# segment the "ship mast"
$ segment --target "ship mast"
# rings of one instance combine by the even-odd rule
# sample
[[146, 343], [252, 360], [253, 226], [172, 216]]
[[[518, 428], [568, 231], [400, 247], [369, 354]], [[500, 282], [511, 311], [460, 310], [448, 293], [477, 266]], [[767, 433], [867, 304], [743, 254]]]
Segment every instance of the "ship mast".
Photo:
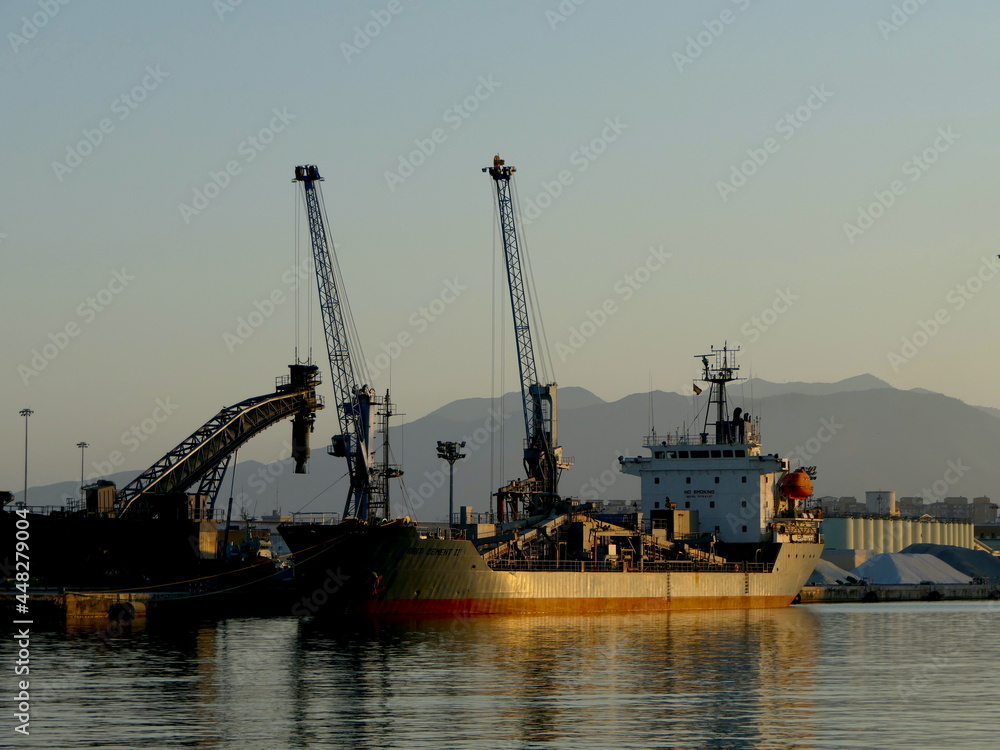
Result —
[[709, 383], [709, 407], [706, 411], [704, 427], [701, 435], [702, 443], [708, 442], [709, 428], [712, 411], [711, 407], [714, 403], [716, 419], [714, 423], [715, 443], [720, 444], [732, 442], [734, 437], [731, 432], [726, 389], [727, 384], [738, 379], [739, 366], [734, 361], [739, 348], [731, 348], [725, 343], [721, 350], [712, 346], [709, 353], [700, 356], [703, 368], [702, 381]]
[[390, 425], [389, 421], [392, 416], [402, 416], [400, 412], [395, 411], [396, 405], [392, 403], [389, 390], [387, 389], [383, 400], [377, 404], [379, 408], [376, 414], [379, 419], [379, 431], [382, 436], [382, 455], [381, 462], [374, 466], [372, 473], [377, 494], [384, 499], [384, 518], [390, 518], [390, 501], [389, 480], [403, 476], [403, 472], [399, 465], [390, 463], [391, 456], [389, 430]]

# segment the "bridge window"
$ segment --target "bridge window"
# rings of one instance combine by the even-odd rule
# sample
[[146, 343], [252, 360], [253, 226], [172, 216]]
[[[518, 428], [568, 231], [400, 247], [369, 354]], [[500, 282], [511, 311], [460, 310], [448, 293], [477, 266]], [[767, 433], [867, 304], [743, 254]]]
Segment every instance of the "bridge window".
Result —
[[694, 450], [689, 453], [691, 453], [691, 458], [709, 458], [709, 450]]
[[687, 451], [678, 451], [678, 457], [684, 459], [689, 458], [689, 452]]
[[746, 455], [745, 450], [736, 450], [735, 453], [735, 457], [745, 457]]
[[665, 452], [663, 451], [655, 451], [654, 454], [654, 458], [658, 459], [662, 459], [665, 458]]
[[721, 450], [711, 450], [711, 457], [714, 458], [718, 458], [722, 457], [722, 455]]
[[733, 455], [733, 450], [729, 449], [725, 449], [727, 450], [723, 450], [723, 457], [731, 458], [734, 454]]

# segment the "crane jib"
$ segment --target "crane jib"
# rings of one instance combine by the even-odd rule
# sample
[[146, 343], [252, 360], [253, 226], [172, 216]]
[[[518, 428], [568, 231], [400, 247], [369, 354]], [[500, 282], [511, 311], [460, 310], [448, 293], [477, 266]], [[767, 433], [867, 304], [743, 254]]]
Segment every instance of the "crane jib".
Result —
[[551, 498], [556, 496], [560, 467], [559, 450], [557, 446], [556, 423], [555, 384], [540, 384], [532, 341], [530, 319], [529, 296], [518, 240], [515, 208], [510, 186], [511, 177], [517, 168], [507, 166], [499, 156], [495, 156], [492, 167], [483, 168], [494, 180], [510, 298], [517, 352], [526, 440], [524, 452], [524, 465], [529, 479], [534, 481], [535, 494], [539, 497]]
[[347, 323], [349, 316], [346, 298], [338, 286], [322, 201], [317, 185], [322, 179], [315, 164], [295, 167], [295, 181], [302, 185], [311, 242], [327, 351], [336, 401], [340, 434], [334, 437], [328, 452], [332, 455], [346, 458], [350, 485], [343, 515], [369, 520], [388, 517], [388, 494], [379, 490], [373, 481], [372, 470], [374, 463], [371, 444], [371, 405], [374, 401], [374, 391], [366, 387], [357, 387]]

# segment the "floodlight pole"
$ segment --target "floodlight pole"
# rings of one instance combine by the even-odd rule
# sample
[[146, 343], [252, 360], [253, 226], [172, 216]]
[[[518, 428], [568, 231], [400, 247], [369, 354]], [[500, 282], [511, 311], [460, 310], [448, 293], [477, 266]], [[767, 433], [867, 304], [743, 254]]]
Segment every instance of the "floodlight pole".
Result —
[[466, 446], [466, 442], [442, 441], [437, 441], [437, 457], [449, 462], [449, 506], [448, 521], [449, 529], [453, 521], [453, 491], [454, 465], [456, 461], [465, 458], [467, 455], [458, 451]]

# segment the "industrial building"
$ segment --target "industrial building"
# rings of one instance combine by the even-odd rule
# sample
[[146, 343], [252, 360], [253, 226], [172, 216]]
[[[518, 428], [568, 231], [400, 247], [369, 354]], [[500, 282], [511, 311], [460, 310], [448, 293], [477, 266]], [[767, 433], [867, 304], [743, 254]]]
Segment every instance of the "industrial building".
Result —
[[820, 497], [817, 502], [823, 513], [821, 529], [827, 544], [822, 558], [850, 571], [874, 555], [899, 552], [912, 544], [940, 544], [972, 549], [988, 546], [977, 539], [979, 527], [995, 529], [994, 547], [1000, 547], [1000, 526], [996, 523], [998, 506], [985, 496], [970, 500], [965, 497], [949, 497], [937, 502], [928, 503], [921, 497], [897, 497], [893, 490], [866, 491], [863, 503], [854, 497]]

